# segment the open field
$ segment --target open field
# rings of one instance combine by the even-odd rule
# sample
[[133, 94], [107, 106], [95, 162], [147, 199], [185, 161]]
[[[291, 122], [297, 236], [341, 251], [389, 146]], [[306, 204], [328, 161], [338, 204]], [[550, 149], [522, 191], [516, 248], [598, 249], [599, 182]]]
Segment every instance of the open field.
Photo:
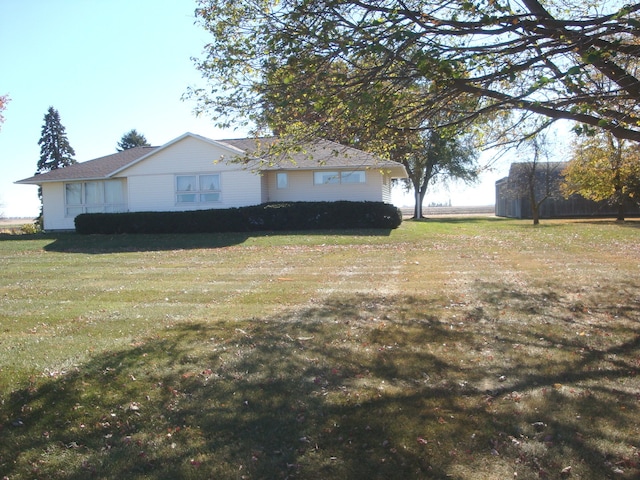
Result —
[[[468, 206], [446, 207], [445, 206], [439, 207], [423, 207], [423, 216], [428, 218], [446, 216], [455, 216], [462, 217], [471, 215], [474, 216], [495, 216], [495, 205], [487, 205], [485, 206]], [[414, 207], [402, 207], [401, 210], [404, 217], [412, 217], [414, 212]]]
[[640, 221], [545, 221], [535, 229], [530, 222], [483, 217], [456, 217], [404, 223], [398, 230], [247, 235], [242, 234], [165, 236], [0, 235], [0, 478], [12, 479], [285, 479], [398, 479], [421, 478], [488, 479], [627, 479], [640, 478]]

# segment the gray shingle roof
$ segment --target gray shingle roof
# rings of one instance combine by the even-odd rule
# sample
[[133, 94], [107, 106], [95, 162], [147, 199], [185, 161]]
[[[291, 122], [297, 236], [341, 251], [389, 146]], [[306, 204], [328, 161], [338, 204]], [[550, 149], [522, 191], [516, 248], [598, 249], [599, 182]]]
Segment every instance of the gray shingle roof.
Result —
[[[285, 154], [277, 152], [277, 137], [233, 139], [216, 141], [192, 134], [186, 134], [165, 145], [165, 147], [186, 136], [190, 136], [212, 142], [219, 143], [247, 153], [250, 157], [254, 151], [266, 160], [256, 165], [259, 170], [350, 168], [380, 168], [393, 169], [397, 173], [404, 172], [404, 167], [396, 162], [387, 161], [366, 152], [330, 141], [322, 140], [311, 142], [299, 151]], [[94, 180], [107, 178], [163, 147], [136, 147], [127, 150], [30, 177], [16, 182], [20, 184], [39, 184], [48, 182]], [[276, 146], [275, 150], [269, 149]]]
[[106, 178], [115, 171], [147, 155], [160, 147], [136, 147], [127, 150], [88, 161], [74, 164], [69, 166], [33, 176], [16, 182], [22, 184], [38, 184], [46, 182], [50, 182], [74, 180], [87, 180], [102, 179]]
[[265, 170], [294, 169], [343, 168], [347, 167], [354, 168], [374, 167], [381, 168], [403, 168], [400, 164], [380, 158], [367, 152], [326, 140], [317, 140], [306, 145], [298, 151], [294, 151], [286, 154], [270, 152], [270, 148], [280, 141], [275, 137], [256, 139], [252, 138], [225, 140], [221, 140], [220, 143], [225, 143], [246, 152], [253, 152], [258, 151], [261, 157], [265, 157], [265, 163], [260, 169]]

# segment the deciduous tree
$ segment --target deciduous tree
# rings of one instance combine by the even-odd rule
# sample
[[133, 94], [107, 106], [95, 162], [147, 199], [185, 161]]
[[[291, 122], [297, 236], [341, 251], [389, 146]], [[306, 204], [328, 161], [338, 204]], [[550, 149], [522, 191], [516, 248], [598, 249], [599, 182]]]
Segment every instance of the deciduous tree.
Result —
[[413, 190], [415, 202], [414, 207], [414, 219], [423, 218], [423, 202], [429, 187], [439, 180], [461, 180], [466, 183], [471, 183], [477, 180], [480, 169], [476, 162], [478, 156], [470, 137], [457, 134], [447, 134], [447, 128], [438, 130], [429, 130], [420, 134], [417, 142], [406, 143], [409, 147], [400, 159], [409, 174], [404, 184]]
[[609, 132], [599, 132], [593, 135], [579, 138], [574, 142], [574, 153], [568, 166], [564, 171], [565, 180], [562, 186], [562, 190], [565, 195], [579, 194], [588, 199], [596, 201], [606, 201], [617, 207], [617, 220], [622, 221], [625, 217], [625, 205], [631, 202], [640, 202], [640, 155], [636, 145], [616, 138]]
[[545, 134], [541, 134], [528, 138], [520, 143], [521, 155], [529, 156], [529, 161], [515, 163], [511, 166], [507, 191], [507, 195], [514, 197], [525, 197], [529, 204], [534, 225], [538, 225], [540, 221], [540, 211], [543, 203], [549, 199], [560, 196], [561, 170], [561, 163], [549, 161], [549, 153], [550, 145]]
[[323, 75], [310, 82], [311, 76], [304, 71], [304, 61], [274, 69], [268, 76], [268, 84], [293, 83], [298, 87], [292, 91], [265, 90], [261, 122], [281, 137], [299, 140], [301, 136], [321, 137], [368, 151], [403, 164], [407, 170], [409, 177], [405, 184], [408, 190], [413, 190], [415, 202], [414, 218], [422, 218], [422, 204], [429, 186], [439, 180], [444, 181], [449, 179], [462, 180], [468, 183], [476, 180], [479, 169], [476, 163], [477, 151], [472, 142], [470, 131], [464, 132], [454, 128], [424, 130], [398, 114], [401, 110], [420, 100], [421, 85], [407, 86], [403, 92], [392, 92], [387, 81], [372, 82], [367, 90], [346, 87], [337, 95], [331, 95], [333, 78], [340, 77], [348, 83], [348, 77], [353, 74], [347, 64], [337, 62], [327, 68]]
[[[199, 99], [199, 108], [216, 116], [223, 125], [239, 118], [248, 123], [261, 120], [256, 111], [266, 92], [285, 92], [304, 103], [305, 97], [294, 94], [299, 85], [285, 77], [278, 84], [267, 76], [275, 68], [293, 65], [307, 74], [309, 83], [332, 83], [332, 96], [340, 95], [345, 88], [369, 91], [372, 85], [384, 85], [386, 99], [421, 84], [420, 101], [392, 108], [392, 118], [402, 118], [412, 128], [432, 128], [431, 119], [444, 111], [447, 124], [463, 124], [488, 113], [507, 112], [517, 122], [521, 116], [540, 115], [551, 121], [563, 119], [611, 132], [616, 138], [640, 140], [640, 82], [636, 76], [640, 49], [638, 35], [640, 4], [623, 5], [613, 1], [552, 0], [542, 3], [537, 0], [512, 1], [508, 0], [381, 0], [373, 2], [337, 0], [200, 0], [196, 15], [213, 37], [198, 67], [211, 86], [190, 92]], [[346, 64], [354, 74], [326, 76], [335, 62]]]

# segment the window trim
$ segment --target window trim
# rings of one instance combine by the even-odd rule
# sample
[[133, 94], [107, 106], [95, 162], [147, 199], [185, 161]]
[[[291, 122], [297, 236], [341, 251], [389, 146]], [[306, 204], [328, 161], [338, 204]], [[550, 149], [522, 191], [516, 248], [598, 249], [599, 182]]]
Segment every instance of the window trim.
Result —
[[[176, 206], [201, 205], [204, 204], [216, 204], [222, 202], [222, 187], [221, 189], [222, 176], [220, 172], [209, 173], [179, 174], [174, 174], [174, 200]], [[179, 190], [179, 177], [193, 177], [195, 186], [186, 190]], [[202, 177], [217, 177], [217, 189], [202, 189]], [[186, 196], [193, 196], [194, 201], [181, 201], [180, 198]], [[205, 200], [205, 196], [217, 195], [217, 200]]]
[[[65, 218], [74, 218], [78, 215], [85, 213], [117, 213], [127, 211], [126, 188], [125, 181], [121, 179], [109, 179], [107, 180], [97, 180], [69, 182], [64, 182], [64, 212]], [[106, 190], [106, 185], [111, 182], [118, 182], [121, 186], [122, 197], [120, 202], [106, 202], [108, 196]], [[101, 186], [101, 195], [102, 201], [97, 203], [87, 203], [87, 184], [95, 184]], [[71, 185], [80, 187], [79, 195], [80, 199], [80, 203], [69, 203], [68, 189]]]
[[[276, 188], [280, 190], [289, 189], [288, 173], [286, 172], [276, 172]], [[281, 184], [281, 179], [283, 179], [283, 184]]]

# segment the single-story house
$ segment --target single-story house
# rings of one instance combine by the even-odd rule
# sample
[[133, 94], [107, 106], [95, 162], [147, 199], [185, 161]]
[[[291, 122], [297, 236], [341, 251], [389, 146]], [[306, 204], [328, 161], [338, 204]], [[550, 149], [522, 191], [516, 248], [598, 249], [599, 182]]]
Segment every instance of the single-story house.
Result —
[[407, 177], [406, 170], [400, 163], [385, 160], [360, 150], [323, 140], [313, 142], [296, 152], [259, 159], [251, 154], [276, 142], [277, 138], [221, 140], [214, 140], [190, 133], [186, 133], [160, 147], [137, 147], [20, 180], [17, 184], [38, 185], [42, 187], [43, 225], [45, 230], [74, 230], [74, 218], [80, 213], [155, 211], [172, 211], [240, 207], [280, 201], [378, 201], [391, 203], [391, 179]]

